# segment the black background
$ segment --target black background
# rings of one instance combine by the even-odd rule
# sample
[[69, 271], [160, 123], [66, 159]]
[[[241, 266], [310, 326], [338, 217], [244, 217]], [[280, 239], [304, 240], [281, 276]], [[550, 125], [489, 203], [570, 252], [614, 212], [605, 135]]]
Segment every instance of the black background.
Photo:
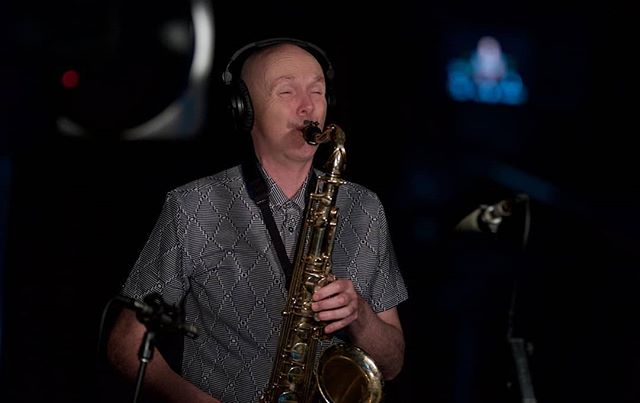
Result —
[[[193, 138], [169, 141], [122, 141], [113, 133], [147, 119], [179, 95], [186, 82], [188, 58], [165, 53], [151, 34], [158, 21], [189, 14], [183, 1], [3, 3], [2, 8], [0, 147], [3, 165], [2, 288], [2, 402], [89, 402], [113, 399], [105, 385], [99, 345], [101, 315], [136, 258], [158, 214], [166, 190], [234, 164], [234, 151], [247, 141], [230, 132], [224, 117], [224, 95], [218, 78], [232, 52], [248, 42], [268, 37], [291, 36], [315, 42], [327, 52], [336, 70], [337, 107], [330, 118], [347, 132], [348, 177], [377, 191], [386, 206], [398, 256], [411, 296], [400, 308], [407, 341], [406, 365], [400, 376], [387, 384], [387, 401], [480, 402], [519, 401], [506, 334], [513, 291], [517, 289], [513, 331], [534, 346], [529, 366], [538, 402], [631, 402], [640, 399], [636, 379], [639, 375], [637, 309], [638, 254], [635, 134], [637, 65], [632, 62], [637, 46], [631, 12], [620, 4], [546, 4], [538, 1], [478, 3], [467, 1], [428, 3], [404, 1], [377, 5], [350, 5], [344, 2], [302, 3], [285, 1], [271, 3], [214, 2], [215, 30], [214, 72], [208, 85], [206, 124]], [[446, 44], [455, 32], [496, 32], [525, 39], [530, 100], [522, 107], [453, 103], [444, 91]], [[495, 237], [476, 233], [452, 234], [455, 224], [481, 204], [507, 199], [518, 193], [530, 195], [530, 230], [525, 250], [521, 248], [525, 214], [519, 210]], [[86, 136], [72, 137], [61, 134], [54, 123], [60, 115], [72, 116], [90, 129]], [[58, 77], [71, 66], [82, 70], [81, 84], [75, 92], [61, 90]]]

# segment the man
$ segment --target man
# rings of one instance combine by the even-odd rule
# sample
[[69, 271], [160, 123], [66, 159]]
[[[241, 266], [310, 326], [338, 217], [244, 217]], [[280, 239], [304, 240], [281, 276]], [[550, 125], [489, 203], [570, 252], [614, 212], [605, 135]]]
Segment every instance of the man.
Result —
[[[287, 292], [282, 260], [267, 229], [264, 213], [252, 198], [251, 182], [247, 178], [253, 168], [266, 185], [270, 209], [288, 257], [292, 259], [314, 170], [312, 164], [317, 147], [306, 142], [301, 133], [306, 121], [317, 121], [323, 127], [327, 110], [327, 83], [323, 67], [315, 56], [299, 42], [292, 40], [257, 47], [242, 65], [241, 79], [248, 92], [252, 114], [251, 135], [257, 163], [234, 167], [207, 178], [197, 180], [168, 193], [163, 210], [154, 230], [122, 289], [123, 295], [138, 299], [157, 291], [170, 304], [183, 304], [187, 322], [196, 324], [200, 334], [196, 339], [185, 338], [181, 374], [174, 372], [160, 353], [156, 353], [146, 369], [144, 390], [161, 400], [171, 402], [256, 402], [266, 388], [274, 359]], [[328, 322], [324, 330], [328, 334], [346, 333], [350, 343], [362, 348], [373, 358], [387, 380], [394, 378], [403, 366], [404, 338], [396, 306], [407, 298], [406, 287], [396, 263], [383, 208], [375, 194], [362, 186], [349, 182], [340, 187], [338, 195], [339, 220], [333, 257], [333, 272], [337, 279], [314, 292], [312, 308], [319, 320]], [[119, 317], [109, 338], [108, 353], [110, 362], [129, 379], [135, 379], [139, 366], [138, 349], [146, 329], [132, 311], [124, 310]]]

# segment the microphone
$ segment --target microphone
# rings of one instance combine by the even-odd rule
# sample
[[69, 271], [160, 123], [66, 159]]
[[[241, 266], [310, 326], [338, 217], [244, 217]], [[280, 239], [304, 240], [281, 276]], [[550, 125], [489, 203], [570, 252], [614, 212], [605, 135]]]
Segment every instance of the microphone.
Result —
[[465, 217], [456, 225], [455, 230], [461, 232], [484, 232], [497, 233], [498, 229], [504, 218], [512, 215], [515, 205], [529, 201], [529, 196], [525, 194], [517, 194], [514, 198], [502, 200], [492, 205], [482, 204], [475, 210]]
[[114, 296], [114, 300], [121, 302], [126, 308], [136, 311], [136, 315], [141, 322], [149, 327], [172, 330], [181, 332], [191, 338], [196, 338], [198, 334], [197, 328], [193, 325], [184, 323], [182, 316], [182, 310], [175, 306], [170, 305], [165, 302], [159, 294], [154, 292], [146, 296], [143, 301], [121, 295]]
[[113, 299], [123, 304], [125, 307], [134, 311], [138, 314], [145, 315], [150, 315], [154, 313], [154, 308], [143, 302], [132, 298], [121, 295], [116, 295]]

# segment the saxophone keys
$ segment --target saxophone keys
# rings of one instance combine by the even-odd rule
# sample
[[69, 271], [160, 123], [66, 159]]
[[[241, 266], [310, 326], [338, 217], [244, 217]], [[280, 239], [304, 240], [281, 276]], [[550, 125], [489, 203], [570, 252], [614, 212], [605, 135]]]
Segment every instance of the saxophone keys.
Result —
[[335, 275], [333, 273], [329, 273], [317, 282], [317, 288], [320, 288], [325, 286], [335, 281], [336, 279]]

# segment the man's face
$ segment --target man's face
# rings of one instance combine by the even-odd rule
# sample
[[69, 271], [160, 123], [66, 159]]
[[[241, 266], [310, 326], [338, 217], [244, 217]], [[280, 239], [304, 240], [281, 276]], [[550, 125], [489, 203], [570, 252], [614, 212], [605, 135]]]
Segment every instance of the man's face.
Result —
[[255, 119], [252, 134], [254, 145], [259, 156], [269, 155], [270, 158], [291, 160], [304, 162], [312, 159], [317, 147], [305, 143], [301, 131], [305, 120], [318, 121], [323, 128], [327, 108], [325, 79], [322, 68], [313, 55], [294, 45], [282, 44], [259, 55], [248, 63], [243, 74], [251, 96]]

